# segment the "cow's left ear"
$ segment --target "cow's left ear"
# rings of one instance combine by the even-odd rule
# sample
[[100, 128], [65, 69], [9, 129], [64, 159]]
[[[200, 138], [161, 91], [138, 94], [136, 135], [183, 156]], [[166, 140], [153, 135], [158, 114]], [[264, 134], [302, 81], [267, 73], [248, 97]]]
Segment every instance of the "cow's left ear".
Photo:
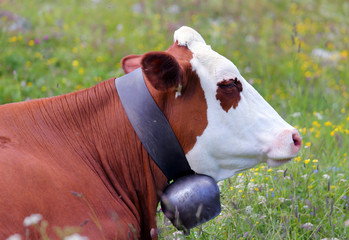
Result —
[[123, 69], [126, 74], [127, 74], [135, 70], [140, 67], [141, 67], [141, 65], [140, 63], [143, 55], [130, 55], [123, 58], [122, 57], [121, 64]]
[[159, 90], [164, 91], [176, 88], [180, 82], [182, 75], [182, 71], [180, 66], [176, 59], [170, 54], [165, 52], [149, 52], [142, 57], [141, 63], [142, 69], [144, 73], [155, 89]]

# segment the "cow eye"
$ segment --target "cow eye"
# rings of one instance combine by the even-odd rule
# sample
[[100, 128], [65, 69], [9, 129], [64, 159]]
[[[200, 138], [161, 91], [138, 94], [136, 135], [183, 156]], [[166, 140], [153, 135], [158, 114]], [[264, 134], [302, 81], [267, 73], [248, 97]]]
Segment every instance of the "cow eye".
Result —
[[225, 79], [217, 84], [219, 88], [223, 90], [224, 91], [230, 92], [237, 88], [240, 93], [242, 91], [242, 87], [240, 81], [236, 78], [232, 79], [225, 80]]
[[235, 87], [237, 87], [238, 80], [235, 78], [236, 79], [232, 79], [224, 80], [222, 81], [217, 84], [220, 88], [225, 89], [229, 89]]
[[233, 79], [228, 79], [230, 80], [224, 80], [218, 83], [217, 85], [221, 88], [225, 89], [226, 88], [230, 88], [235, 86], [235, 83]]

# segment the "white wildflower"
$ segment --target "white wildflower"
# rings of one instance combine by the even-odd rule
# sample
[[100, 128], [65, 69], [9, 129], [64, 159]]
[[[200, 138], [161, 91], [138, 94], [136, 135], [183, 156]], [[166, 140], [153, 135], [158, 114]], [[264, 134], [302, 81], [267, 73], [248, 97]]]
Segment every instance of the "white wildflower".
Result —
[[283, 203], [285, 202], [285, 198], [279, 198], [279, 200], [282, 204]]
[[323, 117], [320, 113], [316, 112], [315, 115], [320, 121], [321, 119], [322, 121]]
[[168, 12], [171, 14], [176, 14], [180, 13], [181, 10], [179, 6], [177, 5], [171, 5], [170, 7], [169, 5]]
[[253, 183], [252, 182], [248, 183], [248, 186], [247, 186], [250, 191], [256, 188], [257, 186], [258, 185]]
[[319, 49], [314, 49], [311, 54], [313, 58], [319, 61], [324, 64], [336, 64], [337, 62], [340, 58], [341, 57], [339, 52], [335, 51], [329, 51], [322, 49], [317, 48]]
[[289, 176], [285, 176], [285, 179], [290, 180], [292, 178]]
[[346, 182], [348, 180], [343, 179], [340, 179], [340, 182]]
[[15, 234], [10, 236], [5, 240], [21, 240], [22, 238], [20, 234]]
[[340, 177], [342, 178], [343, 176], [344, 178], [344, 174], [339, 173], [339, 174], [336, 175]]
[[23, 224], [26, 227], [33, 225], [38, 224], [42, 219], [43, 218], [41, 214], [31, 214], [31, 215], [25, 218]]
[[310, 207], [308, 205], [304, 205], [303, 207], [304, 209], [308, 209]]
[[297, 118], [295, 117], [300, 117], [301, 116], [301, 112], [296, 112], [292, 114], [291, 115], [291, 116]]
[[116, 28], [117, 28], [117, 31], [119, 31], [123, 30], [123, 24], [119, 23], [121, 24], [118, 24]]
[[307, 230], [309, 230], [313, 228], [313, 224], [308, 222], [308, 223], [303, 224], [302, 227], [303, 228]]
[[277, 170], [278, 173], [284, 173], [284, 170]]
[[300, 176], [305, 179], [306, 177], [307, 179], [307, 174], [303, 174], [305, 175]]
[[250, 206], [247, 206], [245, 209], [246, 213], [251, 214], [253, 210], [254, 209]]
[[172, 240], [181, 240], [181, 239], [180, 235], [181, 236], [184, 234], [180, 231], [175, 231], [174, 233], [173, 231], [173, 236], [176, 237]]
[[263, 196], [258, 196], [258, 200], [259, 204], [262, 204], [266, 202], [266, 198]]
[[89, 240], [89, 238], [85, 236], [81, 236], [80, 234], [76, 233], [75, 234], [65, 237], [64, 240]]
[[143, 11], [143, 7], [141, 3], [136, 3], [132, 5], [132, 9], [134, 13], [139, 14]]
[[224, 183], [224, 181], [219, 181], [217, 184], [220, 190], [221, 190], [222, 187]]
[[326, 179], [330, 179], [330, 176], [326, 174], [325, 174], [322, 176]]
[[322, 238], [324, 239], [320, 239], [323, 240], [340, 240], [337, 238]]

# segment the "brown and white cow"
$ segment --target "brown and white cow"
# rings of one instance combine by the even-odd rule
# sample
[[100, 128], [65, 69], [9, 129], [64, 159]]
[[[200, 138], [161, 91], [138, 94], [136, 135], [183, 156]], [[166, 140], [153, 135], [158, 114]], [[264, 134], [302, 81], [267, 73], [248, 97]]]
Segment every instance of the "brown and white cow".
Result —
[[[24, 237], [29, 228], [30, 239], [39, 238], [39, 233], [32, 227], [23, 227], [23, 219], [33, 213], [40, 213], [48, 223], [48, 233], [51, 238], [56, 238], [54, 227], [75, 226], [80, 228], [81, 234], [93, 239], [156, 239], [156, 227], [155, 214], [160, 194], [167, 184], [167, 179], [150, 157], [142, 145], [127, 118], [115, 88], [114, 79], [110, 79], [91, 88], [74, 93], [50, 98], [10, 104], [0, 106], [0, 238], [5, 239], [12, 234], [19, 233]], [[219, 181], [265, 161], [271, 166], [278, 166], [288, 161], [296, 155], [300, 148], [301, 139], [296, 129], [287, 124], [241, 75], [233, 63], [211, 49], [197, 32], [188, 27], [183, 27], [175, 32], [173, 45], [165, 52], [152, 52], [142, 55], [131, 55], [122, 60], [123, 69], [127, 73], [141, 66], [146, 84], [153, 97], [169, 121], [188, 159], [190, 166], [195, 172], [209, 175]]]

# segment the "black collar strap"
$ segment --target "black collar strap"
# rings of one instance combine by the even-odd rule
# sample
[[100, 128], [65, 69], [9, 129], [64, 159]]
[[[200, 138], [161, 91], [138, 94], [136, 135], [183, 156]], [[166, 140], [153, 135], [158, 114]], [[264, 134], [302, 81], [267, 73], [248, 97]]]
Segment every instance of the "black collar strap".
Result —
[[168, 121], [154, 100], [145, 84], [143, 77], [142, 69], [140, 68], [128, 74], [116, 79], [115, 82], [118, 93], [129, 120], [143, 145], [152, 158], [168, 179], [170, 181], [185, 175], [193, 173], [186, 158], [182, 148], [179, 143]]

